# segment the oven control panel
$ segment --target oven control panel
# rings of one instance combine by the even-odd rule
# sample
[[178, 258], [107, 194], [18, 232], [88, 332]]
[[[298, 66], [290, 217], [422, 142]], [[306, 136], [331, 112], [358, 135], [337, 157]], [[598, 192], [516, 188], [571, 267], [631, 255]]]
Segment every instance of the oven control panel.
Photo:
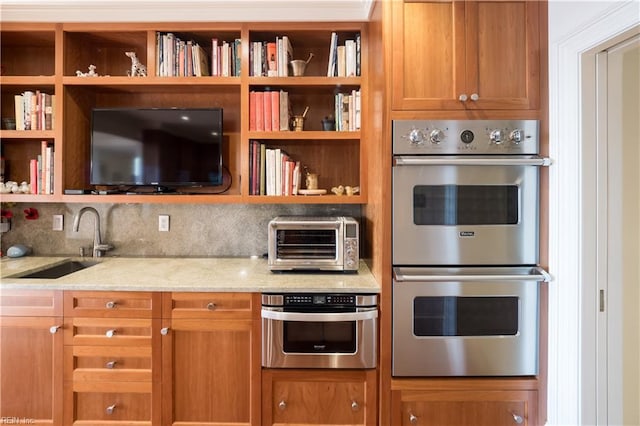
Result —
[[534, 155], [539, 153], [539, 122], [535, 120], [394, 120], [392, 134], [394, 155], [416, 155], [475, 154]]
[[355, 306], [356, 302], [354, 295], [342, 294], [289, 294], [284, 296], [284, 305], [287, 306]]

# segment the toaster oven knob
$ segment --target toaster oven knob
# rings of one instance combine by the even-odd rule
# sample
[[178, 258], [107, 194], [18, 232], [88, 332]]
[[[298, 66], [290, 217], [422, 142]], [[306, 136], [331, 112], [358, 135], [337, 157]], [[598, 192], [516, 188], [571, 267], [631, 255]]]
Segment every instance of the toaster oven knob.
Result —
[[491, 143], [498, 145], [501, 145], [504, 141], [504, 134], [503, 130], [499, 129], [496, 129], [491, 131], [490, 135], [490, 139]]
[[424, 136], [421, 130], [417, 129], [412, 129], [408, 137], [411, 144], [418, 145], [423, 143], [424, 141]]
[[432, 144], [440, 144], [443, 140], [445, 136], [443, 131], [439, 129], [435, 129], [431, 131], [429, 138]]

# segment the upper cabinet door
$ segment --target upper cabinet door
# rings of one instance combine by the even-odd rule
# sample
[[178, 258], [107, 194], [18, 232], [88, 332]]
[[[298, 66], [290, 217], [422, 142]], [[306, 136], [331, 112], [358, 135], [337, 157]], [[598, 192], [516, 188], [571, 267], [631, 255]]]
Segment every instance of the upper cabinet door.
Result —
[[431, 1], [419, 2], [393, 2], [392, 10], [393, 28], [392, 39], [393, 43], [392, 60], [392, 110], [408, 110], [457, 109], [461, 108], [458, 98], [464, 89], [465, 79], [465, 46], [464, 3], [457, 1]]
[[392, 62], [392, 109], [397, 110], [482, 110], [537, 109], [539, 105], [540, 57], [539, 1], [412, 1], [394, 2], [392, 10], [393, 41]]
[[539, 105], [540, 80], [539, 1], [468, 1], [465, 7], [466, 39], [466, 87], [469, 98], [464, 104], [467, 109], [537, 109]]

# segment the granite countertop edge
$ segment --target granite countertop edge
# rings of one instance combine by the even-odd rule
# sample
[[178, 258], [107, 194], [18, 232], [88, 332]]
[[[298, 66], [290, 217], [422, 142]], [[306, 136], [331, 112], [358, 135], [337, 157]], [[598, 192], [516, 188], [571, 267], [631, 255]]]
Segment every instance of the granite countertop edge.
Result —
[[[357, 273], [325, 272], [292, 272], [274, 273], [269, 270], [265, 258], [211, 258], [131, 257], [79, 258], [60, 256], [28, 256], [20, 258], [3, 257], [1, 261], [0, 289], [47, 290], [128, 291], [219, 292], [319, 292], [336, 291], [348, 293], [380, 293], [380, 285], [362, 259]], [[20, 276], [62, 263], [68, 260], [97, 261], [95, 265], [55, 279], [43, 278], [20, 278]]]

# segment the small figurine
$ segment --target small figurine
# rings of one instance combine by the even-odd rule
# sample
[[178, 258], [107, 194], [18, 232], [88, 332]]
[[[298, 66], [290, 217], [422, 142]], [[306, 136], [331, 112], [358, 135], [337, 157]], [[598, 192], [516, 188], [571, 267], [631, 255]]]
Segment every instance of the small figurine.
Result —
[[96, 72], [96, 66], [92, 64], [88, 66], [88, 70], [90, 70], [86, 73], [84, 73], [79, 70], [76, 71], [76, 76], [81, 77], [96, 77], [100, 75]]
[[139, 76], [146, 77], [147, 75], [147, 70], [145, 65], [141, 63], [137, 57], [136, 53], [132, 51], [128, 52], [125, 52], [125, 55], [130, 58], [132, 62], [131, 66], [131, 70], [127, 71], [127, 75], [133, 77]]

